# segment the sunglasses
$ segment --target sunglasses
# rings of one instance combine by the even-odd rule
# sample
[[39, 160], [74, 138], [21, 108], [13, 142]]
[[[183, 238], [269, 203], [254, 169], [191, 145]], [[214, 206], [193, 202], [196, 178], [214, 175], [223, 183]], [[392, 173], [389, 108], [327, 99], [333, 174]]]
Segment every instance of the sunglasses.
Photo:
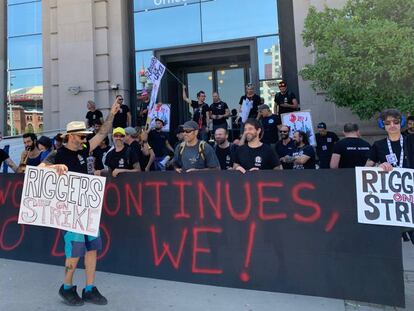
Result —
[[124, 138], [125, 136], [126, 135], [116, 134], [114, 135], [113, 136], [113, 137], [118, 138]]
[[194, 132], [194, 130], [186, 129], [188, 130], [183, 130], [183, 132], [188, 134]]
[[87, 135], [74, 135], [80, 138], [81, 140], [85, 140], [87, 137]]
[[280, 133], [288, 133], [290, 131], [280, 131]]
[[391, 125], [392, 122], [394, 125], [398, 125], [400, 124], [400, 120], [396, 119], [393, 120], [385, 121], [384, 120], [384, 125]]

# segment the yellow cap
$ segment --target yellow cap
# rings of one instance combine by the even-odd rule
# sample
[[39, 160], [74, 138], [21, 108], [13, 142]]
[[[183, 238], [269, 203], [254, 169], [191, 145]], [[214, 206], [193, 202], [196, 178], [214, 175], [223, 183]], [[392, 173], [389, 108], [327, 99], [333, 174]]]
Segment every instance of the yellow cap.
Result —
[[125, 136], [126, 134], [124, 128], [120, 127], [118, 127], [114, 129], [112, 134], [114, 135], [116, 134], [120, 134]]

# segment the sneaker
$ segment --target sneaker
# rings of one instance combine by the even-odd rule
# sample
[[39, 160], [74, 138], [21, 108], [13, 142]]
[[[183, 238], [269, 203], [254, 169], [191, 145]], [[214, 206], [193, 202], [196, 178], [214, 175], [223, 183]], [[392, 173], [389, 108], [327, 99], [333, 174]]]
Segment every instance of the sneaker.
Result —
[[72, 286], [72, 288], [65, 290], [63, 285], [62, 285], [59, 290], [59, 294], [62, 298], [65, 304], [72, 306], [81, 306], [85, 303], [84, 302], [77, 293], [76, 286]]
[[90, 292], [86, 292], [85, 289], [83, 289], [82, 294], [82, 299], [84, 302], [88, 302], [99, 305], [106, 305], [107, 303], [107, 299], [102, 295], [100, 293], [97, 288], [97, 287], [94, 286]]

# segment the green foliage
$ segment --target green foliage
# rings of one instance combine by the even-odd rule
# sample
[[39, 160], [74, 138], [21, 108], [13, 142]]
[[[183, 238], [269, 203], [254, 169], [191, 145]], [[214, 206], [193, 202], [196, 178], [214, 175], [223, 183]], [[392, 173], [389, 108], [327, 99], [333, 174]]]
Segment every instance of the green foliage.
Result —
[[370, 118], [385, 108], [397, 108], [404, 112], [414, 112], [414, 0], [348, 0], [345, 6], [341, 9], [326, 8], [320, 13], [312, 6], [305, 21], [305, 26], [303, 35], [305, 46], [310, 47], [315, 59], [314, 64], [307, 65], [299, 72], [304, 79], [312, 81], [312, 87], [316, 90], [324, 90], [327, 94], [328, 99], [339, 106], [349, 108], [360, 117], [365, 119]]

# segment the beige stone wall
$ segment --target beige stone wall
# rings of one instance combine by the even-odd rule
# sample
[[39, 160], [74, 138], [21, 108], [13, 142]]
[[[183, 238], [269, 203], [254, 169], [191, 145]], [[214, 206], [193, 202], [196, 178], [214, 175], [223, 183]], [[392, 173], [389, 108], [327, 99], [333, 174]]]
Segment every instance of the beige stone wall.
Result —
[[[45, 129], [51, 129], [64, 128], [67, 122], [74, 120], [84, 120], [86, 112], [86, 102], [93, 99], [99, 108], [105, 113], [109, 108], [117, 94], [123, 94], [127, 106], [130, 92], [129, 86], [130, 74], [128, 59], [130, 44], [128, 37], [128, 18], [127, 1], [123, 0], [42, 0], [43, 18], [43, 50], [44, 72], [44, 101]], [[68, 90], [80, 87], [80, 91], [77, 95]], [[119, 85], [119, 90], [113, 90], [110, 85]]]
[[5, 14], [6, 10], [6, 5], [2, 4], [0, 7], [0, 72], [3, 74], [0, 74], [0, 103], [1, 108], [0, 115], [0, 131], [5, 135], [6, 126], [6, 122], [7, 118], [5, 117], [7, 112], [7, 98], [6, 94], [7, 90], [6, 86], [7, 84], [7, 75], [6, 68], [7, 70], [6, 47], [6, 36], [7, 38], [6, 29], [6, 18]]
[[[315, 125], [321, 121], [326, 122], [329, 128], [341, 133], [344, 123], [351, 122], [355, 122], [359, 124], [363, 135], [378, 135], [383, 133], [376, 126], [375, 121], [361, 121], [358, 117], [354, 115], [347, 109], [336, 107], [333, 103], [327, 102], [323, 93], [317, 93], [310, 87], [310, 83], [299, 77], [299, 89], [302, 109], [311, 109]], [[313, 62], [313, 56], [310, 52], [310, 49], [304, 47], [303, 40], [301, 34], [303, 32], [304, 22], [310, 6], [314, 6], [321, 11], [326, 6], [340, 8], [347, 0], [293, 0], [294, 10], [296, 45], [298, 70], [301, 70], [305, 65]]]

